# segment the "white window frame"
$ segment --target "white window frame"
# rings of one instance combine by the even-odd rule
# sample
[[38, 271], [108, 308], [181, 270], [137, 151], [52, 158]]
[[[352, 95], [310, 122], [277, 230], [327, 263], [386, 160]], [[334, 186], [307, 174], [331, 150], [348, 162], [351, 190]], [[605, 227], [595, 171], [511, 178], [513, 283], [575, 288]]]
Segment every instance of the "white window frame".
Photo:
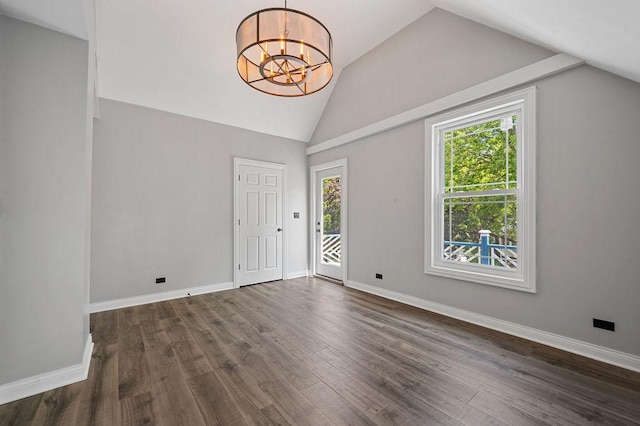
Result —
[[[535, 228], [536, 166], [536, 90], [534, 85], [528, 88], [427, 119], [425, 125], [425, 273], [483, 284], [534, 293], [536, 292], [536, 232]], [[480, 120], [493, 118], [497, 114], [507, 115], [512, 113], [518, 115], [517, 174], [518, 183], [516, 189], [517, 200], [518, 266], [514, 269], [502, 268], [447, 260], [443, 260], [442, 254], [444, 243], [444, 229], [442, 203], [444, 164], [444, 144], [441, 136], [448, 130], [468, 124], [472, 125]]]

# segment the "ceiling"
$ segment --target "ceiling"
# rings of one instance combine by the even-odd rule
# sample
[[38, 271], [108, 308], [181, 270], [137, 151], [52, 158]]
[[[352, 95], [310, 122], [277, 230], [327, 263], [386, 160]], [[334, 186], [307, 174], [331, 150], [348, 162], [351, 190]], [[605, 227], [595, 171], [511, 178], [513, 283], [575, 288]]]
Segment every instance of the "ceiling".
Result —
[[0, 0], [0, 13], [12, 17], [83, 39], [87, 40], [87, 31], [84, 13], [83, 0], [58, 0], [54, 1], [46, 0]]
[[592, 65], [640, 83], [640, 0], [616, 0], [612, 1], [592, 0], [432, 0], [435, 5], [448, 11], [556, 51], [570, 54], [585, 60]]
[[303, 141], [310, 139], [342, 68], [430, 10], [435, 6], [560, 52], [572, 54], [598, 67], [640, 82], [640, 19], [640, 0], [617, 0], [613, 2], [590, 0], [391, 0], [373, 2], [336, 0], [289, 0], [288, 7], [306, 12], [323, 22], [334, 39], [334, 79], [327, 88], [315, 94], [300, 98], [281, 98], [265, 95], [247, 86], [236, 74], [235, 31], [241, 20], [256, 10], [284, 5], [276, 1], [240, 0], [192, 0], [188, 2], [172, 0], [0, 0], [0, 13], [11, 16], [84, 39], [94, 32], [86, 29], [84, 14], [88, 3], [95, 1], [99, 96]]

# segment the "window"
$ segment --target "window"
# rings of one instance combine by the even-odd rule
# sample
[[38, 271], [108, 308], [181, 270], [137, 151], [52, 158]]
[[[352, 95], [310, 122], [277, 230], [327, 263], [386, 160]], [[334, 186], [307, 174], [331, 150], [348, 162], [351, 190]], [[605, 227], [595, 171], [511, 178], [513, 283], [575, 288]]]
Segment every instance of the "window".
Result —
[[425, 272], [484, 284], [535, 292], [535, 87], [524, 90], [427, 120], [426, 127], [427, 180], [432, 192], [425, 197]]

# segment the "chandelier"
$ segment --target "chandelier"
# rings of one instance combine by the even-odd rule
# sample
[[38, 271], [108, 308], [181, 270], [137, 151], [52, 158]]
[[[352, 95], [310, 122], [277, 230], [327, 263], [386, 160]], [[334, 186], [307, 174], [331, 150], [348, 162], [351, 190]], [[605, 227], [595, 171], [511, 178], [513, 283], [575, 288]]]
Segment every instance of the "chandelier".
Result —
[[332, 54], [332, 39], [330, 33], [322, 23], [307, 14], [287, 8], [286, 0], [284, 8], [271, 8], [258, 11], [246, 17], [239, 25], [236, 33], [237, 53], [237, 69], [241, 78], [252, 87], [267, 94], [289, 97], [305, 96], [317, 92], [326, 86], [332, 78], [333, 72], [331, 60]]

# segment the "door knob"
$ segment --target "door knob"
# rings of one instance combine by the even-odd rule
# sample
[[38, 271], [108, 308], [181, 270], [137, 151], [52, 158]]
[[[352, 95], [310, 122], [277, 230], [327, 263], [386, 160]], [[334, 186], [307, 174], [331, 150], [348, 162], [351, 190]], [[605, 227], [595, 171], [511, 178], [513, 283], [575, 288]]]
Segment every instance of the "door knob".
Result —
[[281, 232], [282, 230], [282, 228], [278, 228], [277, 231], [277, 232]]

